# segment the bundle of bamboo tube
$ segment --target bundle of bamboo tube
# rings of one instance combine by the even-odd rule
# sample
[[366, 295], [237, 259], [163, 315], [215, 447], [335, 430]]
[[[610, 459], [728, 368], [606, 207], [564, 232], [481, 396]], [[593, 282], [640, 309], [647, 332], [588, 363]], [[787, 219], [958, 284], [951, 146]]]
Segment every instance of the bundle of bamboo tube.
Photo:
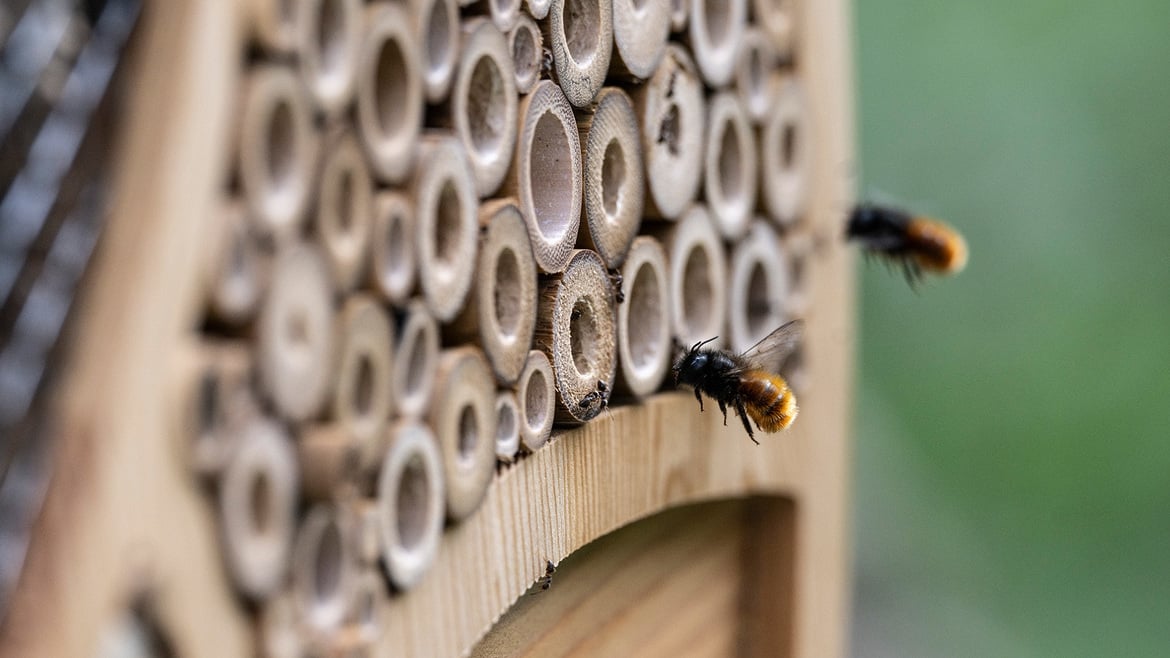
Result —
[[633, 404], [664, 389], [676, 347], [719, 336], [714, 346], [743, 350], [811, 305], [804, 265], [812, 244], [804, 214], [811, 155], [809, 116], [792, 42], [800, 37], [794, 4], [743, 0], [458, 2], [454, 0], [251, 0], [251, 59], [242, 73], [234, 161], [213, 226], [215, 250], [202, 259], [206, 319], [184, 374], [186, 398], [177, 415], [189, 442], [191, 463], [217, 498], [226, 563], [241, 595], [257, 603], [259, 639], [265, 653], [350, 651], [376, 642], [386, 597], [407, 596], [436, 556], [445, 527], [474, 514], [499, 470], [556, 439], [554, 425], [590, 422], [612, 404]]

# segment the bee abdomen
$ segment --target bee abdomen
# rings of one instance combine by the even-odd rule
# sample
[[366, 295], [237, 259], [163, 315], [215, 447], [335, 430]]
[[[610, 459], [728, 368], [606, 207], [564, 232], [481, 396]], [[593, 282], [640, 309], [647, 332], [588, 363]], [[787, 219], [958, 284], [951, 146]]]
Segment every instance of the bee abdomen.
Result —
[[963, 269], [967, 260], [967, 246], [962, 236], [940, 222], [924, 218], [914, 218], [907, 226], [906, 238], [917, 261], [923, 269], [944, 273], [954, 273]]
[[749, 415], [761, 430], [767, 432], [775, 432], [787, 428], [796, 418], [798, 411], [795, 398], [784, 379], [778, 375], [756, 370], [745, 373], [739, 390], [740, 396]]

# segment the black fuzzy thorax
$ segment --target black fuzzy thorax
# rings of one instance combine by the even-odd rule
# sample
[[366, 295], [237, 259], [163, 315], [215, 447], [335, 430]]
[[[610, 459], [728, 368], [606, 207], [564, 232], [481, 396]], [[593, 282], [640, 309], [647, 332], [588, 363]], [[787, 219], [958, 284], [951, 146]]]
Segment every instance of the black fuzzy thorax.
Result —
[[856, 207], [851, 213], [846, 232], [847, 238], [862, 243], [865, 249], [889, 255], [905, 254], [910, 248], [908, 241], [908, 228], [913, 218], [908, 213], [892, 208], [864, 204]]

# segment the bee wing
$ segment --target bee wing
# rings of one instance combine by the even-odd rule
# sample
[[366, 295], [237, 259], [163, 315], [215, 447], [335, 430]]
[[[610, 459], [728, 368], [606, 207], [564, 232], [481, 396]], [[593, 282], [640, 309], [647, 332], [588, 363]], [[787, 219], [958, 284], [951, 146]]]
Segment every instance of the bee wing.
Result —
[[784, 360], [799, 344], [803, 338], [804, 328], [804, 320], [792, 320], [776, 329], [740, 355], [743, 360], [749, 364], [750, 368], [757, 369], [772, 373], [778, 372]]

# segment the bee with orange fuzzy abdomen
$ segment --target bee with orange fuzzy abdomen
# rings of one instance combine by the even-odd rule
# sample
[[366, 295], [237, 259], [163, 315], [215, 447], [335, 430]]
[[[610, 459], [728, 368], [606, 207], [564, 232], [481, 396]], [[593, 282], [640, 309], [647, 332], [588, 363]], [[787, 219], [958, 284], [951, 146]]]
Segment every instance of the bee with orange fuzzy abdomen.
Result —
[[867, 254], [877, 254], [900, 266], [909, 284], [913, 287], [921, 280], [924, 272], [946, 275], [957, 273], [965, 267], [968, 255], [967, 245], [962, 235], [943, 222], [914, 215], [895, 208], [870, 204], [860, 204], [851, 212], [846, 231], [846, 238], [860, 243]]

